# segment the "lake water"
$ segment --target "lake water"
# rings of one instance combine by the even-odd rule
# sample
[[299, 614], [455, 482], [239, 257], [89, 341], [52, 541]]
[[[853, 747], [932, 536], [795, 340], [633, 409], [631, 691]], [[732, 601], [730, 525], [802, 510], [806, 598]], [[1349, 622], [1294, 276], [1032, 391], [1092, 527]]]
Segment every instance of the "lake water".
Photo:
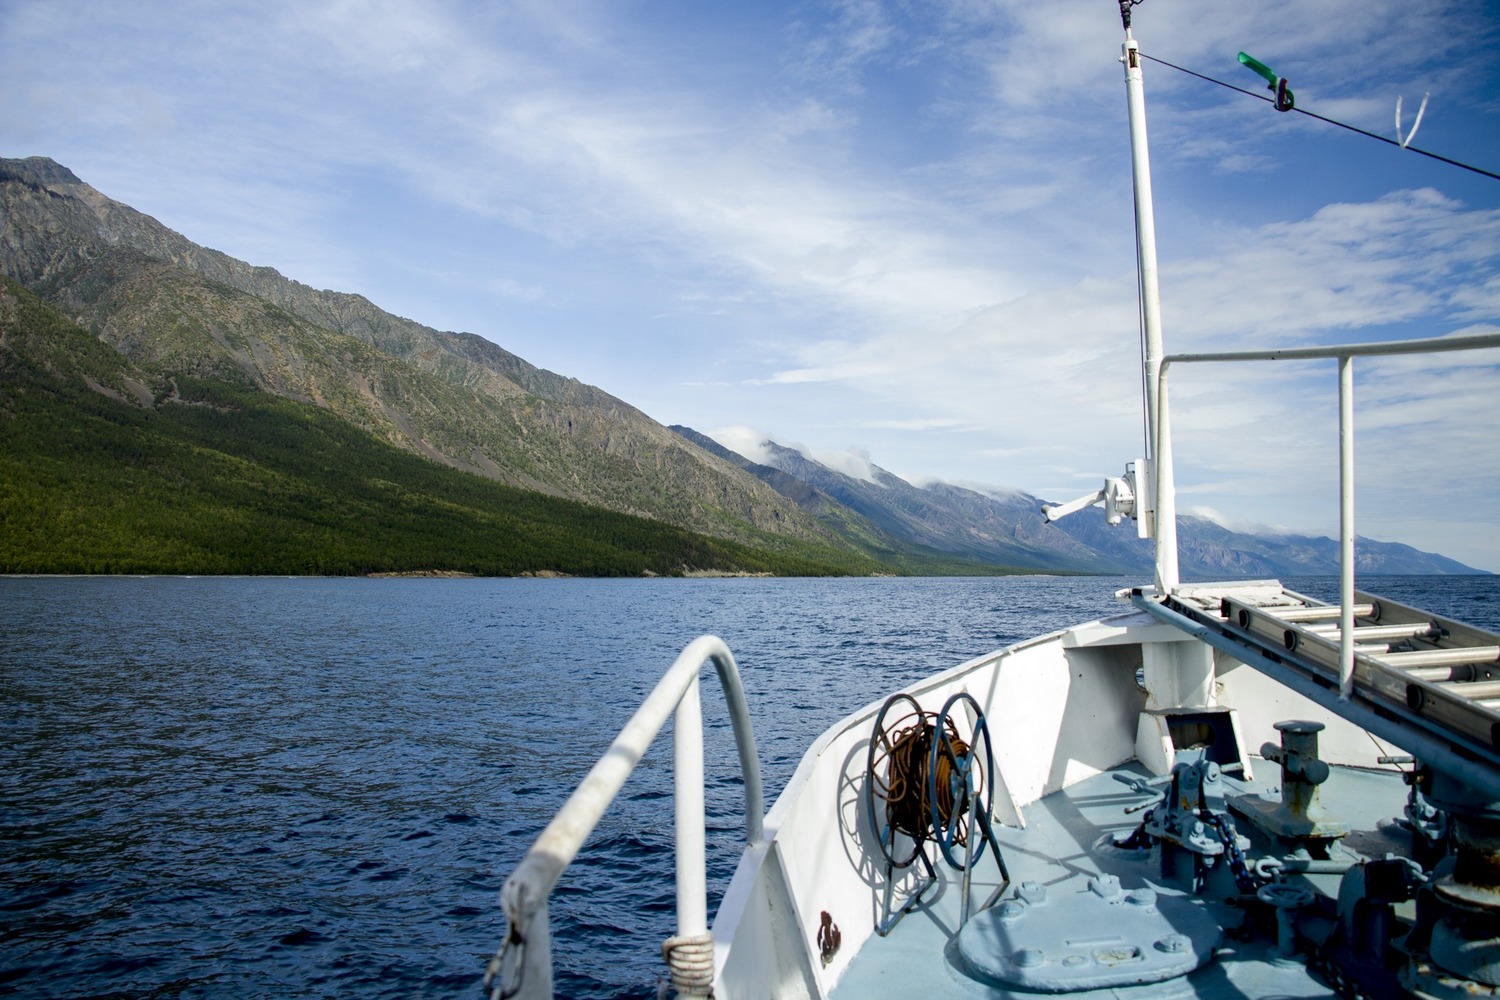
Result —
[[[0, 716], [4, 781], [0, 801], [0, 990], [19, 997], [472, 996], [505, 927], [496, 898], [504, 877], [686, 642], [707, 631], [726, 639], [745, 679], [770, 805], [810, 741], [834, 720], [906, 683], [994, 648], [1117, 610], [1111, 595], [1134, 579], [1024, 577], [972, 579], [780, 580], [403, 580], [97, 578], [0, 578]], [[664, 732], [557, 891], [552, 906], [559, 997], [654, 996], [660, 941], [673, 930], [670, 740]], [[743, 808], [733, 744], [716, 681], [705, 682], [711, 895], [724, 888], [738, 854]], [[1500, 629], [1500, 577], [1368, 580], [1371, 589], [1430, 610]], [[1334, 579], [1287, 582], [1323, 598], [1337, 593]]]

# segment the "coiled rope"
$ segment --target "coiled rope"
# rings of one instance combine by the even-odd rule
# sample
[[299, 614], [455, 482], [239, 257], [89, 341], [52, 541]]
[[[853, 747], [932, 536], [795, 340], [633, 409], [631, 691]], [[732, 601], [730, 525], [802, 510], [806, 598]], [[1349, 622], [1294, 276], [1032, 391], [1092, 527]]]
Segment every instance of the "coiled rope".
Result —
[[[888, 731], [890, 749], [887, 765], [886, 819], [890, 827], [920, 842], [931, 834], [933, 810], [929, 792], [929, 772], [937, 714], [925, 712], [906, 716], [894, 723]], [[967, 810], [968, 802], [956, 803], [950, 777], [953, 771], [953, 757], [967, 757], [970, 747], [959, 736], [952, 718], [946, 720], [946, 741], [952, 750], [952, 755], [944, 753], [938, 755], [936, 781], [937, 798], [936, 813], [945, 830], [950, 825], [956, 807]], [[967, 830], [962, 828], [952, 843], [961, 846], [966, 842]]]
[[662, 948], [663, 957], [670, 969], [671, 985], [679, 996], [712, 996], [713, 978], [714, 945], [712, 935], [707, 933], [700, 935], [671, 937], [664, 942]]

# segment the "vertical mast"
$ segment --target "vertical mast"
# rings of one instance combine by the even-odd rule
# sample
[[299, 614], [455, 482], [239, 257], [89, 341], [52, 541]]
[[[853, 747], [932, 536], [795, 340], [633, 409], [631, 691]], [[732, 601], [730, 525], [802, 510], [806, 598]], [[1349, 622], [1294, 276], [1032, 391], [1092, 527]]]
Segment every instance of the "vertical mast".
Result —
[[1142, 74], [1138, 46], [1129, 29], [1127, 0], [1122, 3], [1126, 35], [1122, 50], [1127, 90], [1132, 157], [1141, 316], [1143, 325], [1142, 355], [1145, 385], [1147, 452], [1155, 498], [1156, 586], [1163, 594], [1178, 584], [1176, 530], [1169, 433], [1166, 424], [1164, 389], [1161, 374], [1163, 357], [1154, 216], [1151, 187]]

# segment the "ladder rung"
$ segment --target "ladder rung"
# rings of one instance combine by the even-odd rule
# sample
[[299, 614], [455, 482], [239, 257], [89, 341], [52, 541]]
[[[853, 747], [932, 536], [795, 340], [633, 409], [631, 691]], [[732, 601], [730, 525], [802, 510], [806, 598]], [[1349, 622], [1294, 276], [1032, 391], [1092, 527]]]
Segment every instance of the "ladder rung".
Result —
[[1472, 664], [1454, 664], [1452, 665], [1425, 667], [1415, 667], [1404, 671], [1409, 677], [1436, 683], [1448, 681], [1454, 681], [1463, 682], [1473, 680], [1475, 675], [1475, 671]]
[[1500, 697], [1500, 681], [1490, 681], [1449, 682], [1438, 684], [1442, 689], [1461, 696], [1473, 701], [1478, 701]]
[[1383, 666], [1398, 669], [1485, 663], [1500, 660], [1500, 646], [1478, 646], [1391, 653], [1370, 656], [1371, 660]]
[[[1340, 618], [1341, 610], [1339, 606], [1314, 606], [1282, 610], [1270, 608], [1255, 609], [1268, 616], [1287, 623], [1312, 622]], [[1368, 617], [1375, 611], [1372, 603], [1354, 604], [1353, 613], [1356, 617]]]
[[[1421, 636], [1429, 638], [1437, 638], [1442, 632], [1432, 622], [1377, 626], [1356, 626], [1353, 631], [1356, 643], [1374, 640], [1409, 638]], [[1341, 636], [1341, 630], [1337, 622], [1309, 626], [1309, 630], [1321, 636]]]

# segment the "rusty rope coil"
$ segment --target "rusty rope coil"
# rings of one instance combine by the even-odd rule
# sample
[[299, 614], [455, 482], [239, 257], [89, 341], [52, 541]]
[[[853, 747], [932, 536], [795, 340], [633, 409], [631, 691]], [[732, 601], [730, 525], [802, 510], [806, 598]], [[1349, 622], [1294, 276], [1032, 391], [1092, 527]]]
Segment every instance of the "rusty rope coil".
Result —
[[[887, 767], [886, 819], [891, 828], [919, 841], [929, 836], [932, 830], [933, 809], [929, 796], [929, 769], [936, 726], [936, 713], [924, 713], [907, 716], [893, 724], [888, 733], [890, 745]], [[949, 780], [953, 767], [952, 757], [947, 753], [939, 755], [937, 766], [937, 816], [945, 828], [951, 823], [955, 807], [953, 791]], [[957, 757], [965, 757], [969, 751], [968, 744], [959, 737], [952, 718], [945, 719], [948, 743]], [[961, 831], [953, 842], [960, 846], [965, 843], [966, 831]]]

